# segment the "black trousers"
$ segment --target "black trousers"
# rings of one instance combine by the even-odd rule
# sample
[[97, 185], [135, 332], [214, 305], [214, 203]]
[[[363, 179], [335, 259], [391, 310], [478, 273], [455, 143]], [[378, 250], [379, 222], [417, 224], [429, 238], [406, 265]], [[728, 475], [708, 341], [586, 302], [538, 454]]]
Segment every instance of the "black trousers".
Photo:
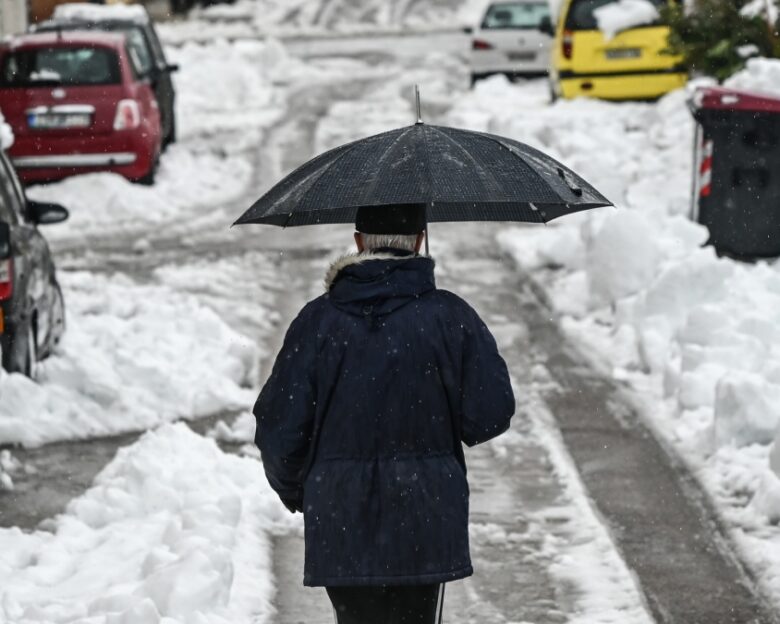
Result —
[[389, 586], [329, 587], [325, 588], [333, 605], [336, 624], [441, 624], [444, 593], [444, 583], [433, 585]]

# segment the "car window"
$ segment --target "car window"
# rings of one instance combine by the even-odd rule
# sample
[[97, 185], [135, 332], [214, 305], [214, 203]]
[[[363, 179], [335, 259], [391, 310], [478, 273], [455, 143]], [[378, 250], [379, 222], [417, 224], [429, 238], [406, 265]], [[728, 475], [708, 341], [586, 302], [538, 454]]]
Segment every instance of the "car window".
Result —
[[120, 83], [120, 72], [116, 52], [105, 48], [81, 46], [63, 46], [20, 49], [12, 51], [5, 55], [0, 76], [0, 86], [8, 87], [31, 86], [64, 85], [76, 86], [116, 84]]
[[486, 29], [534, 29], [538, 28], [543, 18], [550, 16], [550, 10], [547, 2], [525, 3], [503, 3], [491, 5], [486, 12], [481, 28]]
[[151, 25], [148, 25], [145, 30], [147, 38], [152, 48], [154, 56], [155, 56], [159, 63], [166, 64], [166, 59], [162, 45], [154, 29]]
[[137, 26], [123, 27], [120, 31], [125, 34], [127, 43], [127, 50], [134, 68], [139, 76], [148, 75], [154, 64], [153, 54], [142, 28]]
[[[617, 0], [574, 0], [571, 4], [566, 18], [564, 27], [568, 30], [598, 30], [598, 25], [594, 13], [596, 9], [616, 1]], [[666, 4], [666, 0], [650, 0], [651, 3], [660, 8]], [[634, 27], [636, 28], [657, 25], [657, 21]]]

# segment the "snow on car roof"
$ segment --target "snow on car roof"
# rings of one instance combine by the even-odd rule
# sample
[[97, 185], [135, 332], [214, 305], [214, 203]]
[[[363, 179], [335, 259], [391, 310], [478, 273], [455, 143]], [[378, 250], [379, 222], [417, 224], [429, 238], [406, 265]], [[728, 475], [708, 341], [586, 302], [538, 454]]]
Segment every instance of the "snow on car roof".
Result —
[[124, 34], [89, 31], [51, 31], [39, 33], [30, 33], [13, 37], [8, 43], [11, 48], [47, 46], [54, 45], [73, 45], [84, 44], [109, 46], [113, 48], [119, 48], [123, 46], [125, 39]]
[[71, 3], [58, 5], [55, 9], [53, 16], [54, 21], [80, 21], [97, 22], [118, 20], [119, 21], [132, 21], [140, 23], [147, 23], [150, 19], [146, 9], [140, 5], [101, 5], [86, 3]]

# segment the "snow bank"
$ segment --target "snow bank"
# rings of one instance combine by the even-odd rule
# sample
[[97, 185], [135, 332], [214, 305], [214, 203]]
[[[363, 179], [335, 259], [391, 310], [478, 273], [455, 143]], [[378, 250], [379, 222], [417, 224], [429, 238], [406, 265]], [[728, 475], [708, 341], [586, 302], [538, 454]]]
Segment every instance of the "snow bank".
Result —
[[223, 454], [213, 442], [196, 434], [180, 423], [147, 433], [134, 445], [121, 449], [113, 461], [100, 473], [91, 489], [70, 503], [65, 513], [49, 523], [49, 530], [24, 533], [17, 529], [0, 529], [0, 621], [21, 624], [68, 622], [88, 624], [216, 624], [232, 622], [269, 622], [273, 611], [271, 601], [274, 593], [269, 532], [274, 524], [289, 523], [288, 515], [268, 486], [258, 461]]
[[258, 143], [262, 129], [267, 127], [281, 115], [283, 102], [279, 92], [272, 83], [277, 77], [292, 71], [299, 62], [290, 58], [285, 49], [278, 41], [242, 41], [230, 43], [221, 39], [204, 44], [190, 43], [168, 50], [170, 62], [178, 64], [181, 69], [173, 75], [177, 92], [176, 106], [180, 139], [185, 140], [200, 137], [210, 138], [230, 132], [221, 143], [221, 148], [230, 150], [232, 141], [239, 140], [242, 146]]
[[747, 61], [746, 68], [725, 80], [724, 86], [731, 88], [768, 93], [780, 97], [780, 59], [752, 58]]
[[250, 443], [254, 441], [256, 429], [256, 420], [254, 416], [251, 412], [243, 412], [230, 426], [224, 421], [219, 421], [212, 430], [208, 432], [208, 436], [220, 441], [232, 443]]
[[209, 30], [208, 35], [230, 38], [249, 38], [268, 35], [278, 37], [307, 35], [332, 36], [340, 34], [405, 31], [414, 30], [423, 32], [456, 29], [464, 24], [474, 22], [470, 18], [483, 9], [476, 7], [475, 0], [429, 0], [425, 2], [412, 2], [408, 0], [364, 0], [360, 2], [331, 2], [327, 0], [239, 0], [232, 5], [220, 4], [191, 11], [188, 20], [163, 24], [161, 29], [164, 39], [170, 43], [204, 39], [204, 28]]
[[14, 485], [12, 475], [22, 468], [22, 464], [13, 456], [9, 450], [5, 449], [0, 450], [0, 492], [14, 490]]
[[[499, 78], [482, 83], [453, 110], [452, 121], [516, 138], [552, 154], [579, 172], [616, 203], [619, 209], [603, 209], [558, 220], [544, 228], [518, 227], [501, 232], [499, 241], [521, 266], [534, 272], [563, 316], [562, 324], [606, 370], [640, 390], [655, 429], [681, 452], [712, 496], [756, 572], [780, 605], [780, 532], [769, 524], [780, 521], [780, 465], [769, 468], [770, 443], [779, 448], [780, 349], [780, 265], [761, 262], [752, 266], [717, 257], [711, 248], [703, 247], [708, 231], [687, 219], [692, 168], [692, 123], [682, 90], [668, 95], [655, 104], [622, 104], [585, 100], [543, 104], [543, 84], [514, 86]], [[780, 81], [780, 62], [753, 58], [745, 70], [729, 80], [729, 86], [760, 91]]]
[[140, 285], [123, 275], [102, 276], [88, 273], [65, 273], [60, 275], [67, 303], [68, 327], [57, 353], [42, 364], [39, 384], [21, 375], [0, 373], [0, 444], [18, 443], [33, 446], [56, 440], [82, 438], [148, 428], [177, 419], [191, 419], [228, 410], [243, 409], [252, 404], [256, 394], [242, 385], [254, 383], [260, 355], [254, 344], [233, 330], [210, 308], [206, 307], [194, 296], [182, 294], [165, 286]]
[[606, 39], [611, 39], [619, 32], [634, 27], [652, 23], [660, 17], [658, 10], [654, 4], [648, 0], [616, 0], [598, 8], [593, 11], [598, 27], [605, 35]]

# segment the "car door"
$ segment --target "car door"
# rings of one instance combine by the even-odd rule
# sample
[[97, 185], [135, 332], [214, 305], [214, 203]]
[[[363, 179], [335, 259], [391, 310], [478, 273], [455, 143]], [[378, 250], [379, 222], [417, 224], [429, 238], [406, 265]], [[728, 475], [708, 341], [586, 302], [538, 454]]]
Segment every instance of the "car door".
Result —
[[144, 27], [144, 32], [148, 41], [159, 72], [156, 88], [156, 92], [161, 110], [165, 141], [172, 142], [175, 138], [175, 92], [171, 72], [176, 71], [178, 67], [169, 65], [165, 56], [163, 48], [151, 22]]
[[53, 295], [53, 280], [54, 267], [47, 243], [34, 224], [26, 218], [26, 200], [17, 176], [6, 156], [3, 153], [0, 157], [0, 183], [3, 187], [2, 191], [10, 209], [7, 216], [10, 220], [12, 244], [15, 250], [16, 278], [19, 289], [16, 296], [23, 296], [17, 303], [18, 322], [27, 323], [34, 312], [37, 316], [37, 346], [39, 350], [47, 341], [51, 332], [51, 311]]
[[161, 46], [154, 36], [154, 33], [150, 25], [143, 26], [137, 25], [126, 31], [129, 51], [134, 57], [134, 62], [140, 75], [149, 77], [160, 111], [163, 141], [170, 136], [173, 129], [173, 87]]

